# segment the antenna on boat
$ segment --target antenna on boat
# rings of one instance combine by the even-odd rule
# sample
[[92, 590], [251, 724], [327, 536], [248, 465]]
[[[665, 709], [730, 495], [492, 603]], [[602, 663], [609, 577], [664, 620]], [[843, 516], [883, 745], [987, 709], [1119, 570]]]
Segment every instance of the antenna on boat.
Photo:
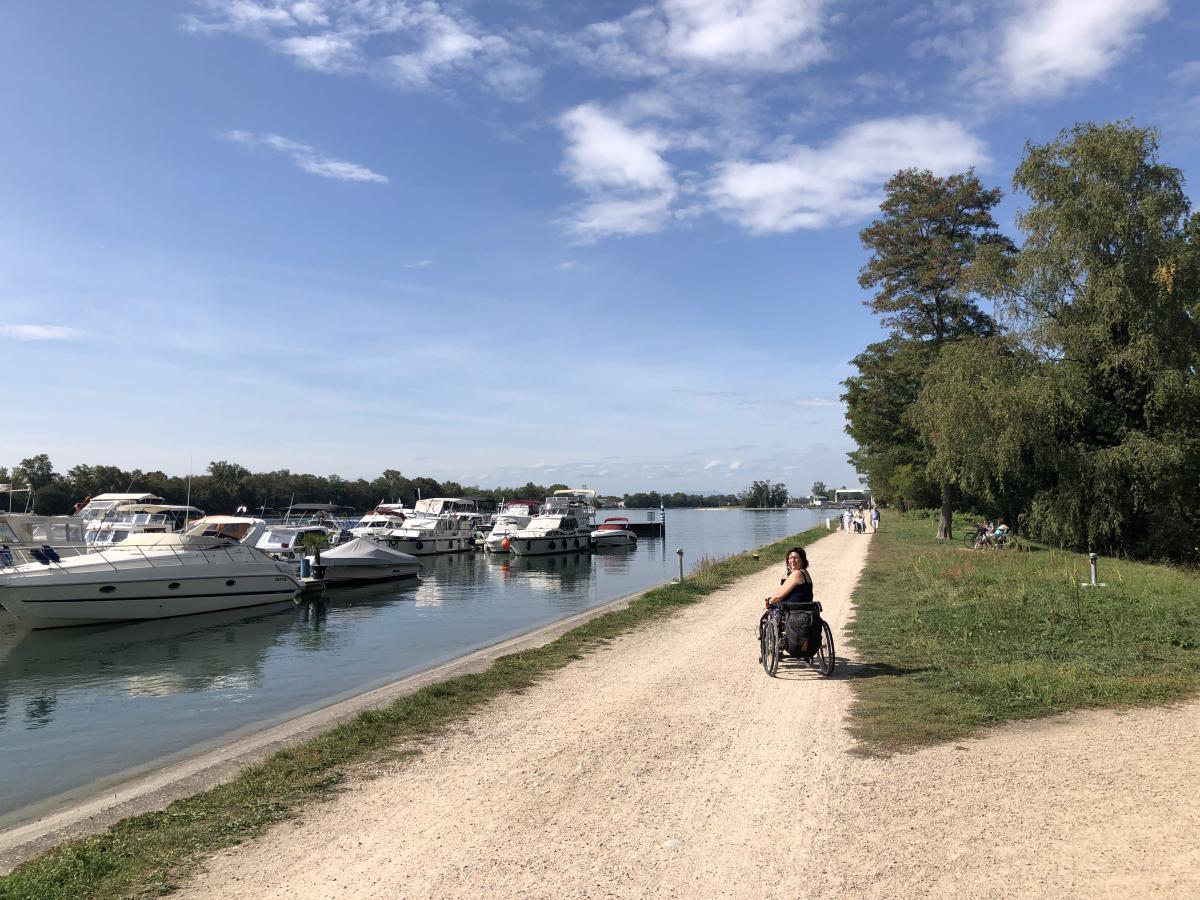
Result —
[[189, 523], [190, 505], [190, 499], [192, 476], [194, 461], [194, 457], [189, 457], [189, 470], [187, 484], [185, 518], [183, 530], [186, 531]]

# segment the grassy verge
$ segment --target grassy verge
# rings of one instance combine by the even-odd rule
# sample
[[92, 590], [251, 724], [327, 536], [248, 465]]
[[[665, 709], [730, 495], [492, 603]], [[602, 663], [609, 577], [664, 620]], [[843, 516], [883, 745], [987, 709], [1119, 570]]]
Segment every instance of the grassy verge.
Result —
[[958, 738], [980, 728], [1015, 719], [1046, 716], [1073, 709], [1157, 704], [1183, 698], [1200, 687], [1200, 577], [1171, 567], [1108, 559], [1100, 559], [1100, 579], [1108, 588], [1080, 588], [1089, 577], [1087, 556], [1032, 547], [1026, 551], [976, 551], [935, 541], [933, 523], [892, 516], [873, 541], [868, 564], [854, 595], [857, 611], [849, 632], [859, 659], [851, 726], [868, 751], [895, 751]]
[[350, 767], [394, 754], [396, 746], [433, 736], [501, 694], [521, 691], [587, 652], [640, 625], [668, 615], [745, 576], [780, 563], [787, 546], [809, 544], [827, 532], [815, 529], [757, 550], [719, 561], [706, 560], [683, 582], [652, 589], [623, 609], [599, 616], [542, 647], [501, 657], [484, 673], [461, 676], [426, 687], [379, 710], [365, 711], [350, 721], [248, 769], [231, 782], [170, 804], [165, 810], [125, 819], [101, 834], [67, 842], [22, 865], [0, 881], [0, 898], [103, 898], [153, 896], [165, 893], [205, 855], [255, 836], [267, 826], [295, 814], [303, 804], [329, 796], [345, 778]]

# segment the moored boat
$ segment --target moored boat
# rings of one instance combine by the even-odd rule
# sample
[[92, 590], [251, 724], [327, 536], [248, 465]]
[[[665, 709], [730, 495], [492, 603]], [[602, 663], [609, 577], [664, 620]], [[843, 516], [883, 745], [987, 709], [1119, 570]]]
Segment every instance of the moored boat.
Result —
[[354, 538], [329, 550], [307, 557], [314, 577], [322, 580], [329, 585], [371, 582], [410, 577], [415, 577], [422, 568], [421, 562], [414, 556], [399, 551], [369, 538]]
[[526, 527], [513, 533], [509, 539], [509, 552], [519, 556], [585, 552], [589, 550], [589, 533], [573, 515], [543, 514], [532, 518]]
[[274, 560], [250, 545], [263, 532], [263, 520], [216, 516], [203, 519], [181, 534], [133, 534], [119, 545], [65, 557], [48, 547], [11, 551], [12, 563], [0, 569], [0, 603], [24, 626], [39, 628], [163, 618], [264, 605], [294, 598], [301, 585], [286, 565]]
[[401, 528], [392, 531], [386, 539], [386, 544], [393, 549], [416, 556], [472, 550], [474, 543], [474, 529], [470, 521], [465, 521], [453, 515], [434, 516], [414, 514], [407, 519]]
[[510, 537], [518, 531], [527, 527], [530, 521], [540, 510], [541, 504], [537, 501], [513, 501], [505, 504], [495, 516], [490, 531], [483, 541], [483, 546], [487, 551], [497, 553], [508, 553]]
[[629, 519], [625, 517], [607, 517], [597, 528], [590, 533], [591, 544], [596, 548], [619, 547], [630, 547], [636, 545], [637, 538], [635, 534], [629, 527]]

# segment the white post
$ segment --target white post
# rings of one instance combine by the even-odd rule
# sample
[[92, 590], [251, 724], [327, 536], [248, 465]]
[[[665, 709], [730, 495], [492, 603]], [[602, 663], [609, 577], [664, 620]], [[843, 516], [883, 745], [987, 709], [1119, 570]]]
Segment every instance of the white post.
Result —
[[679, 571], [679, 581], [682, 582], [684, 578], [684, 552], [683, 548], [680, 548], [675, 551], [678, 557]]

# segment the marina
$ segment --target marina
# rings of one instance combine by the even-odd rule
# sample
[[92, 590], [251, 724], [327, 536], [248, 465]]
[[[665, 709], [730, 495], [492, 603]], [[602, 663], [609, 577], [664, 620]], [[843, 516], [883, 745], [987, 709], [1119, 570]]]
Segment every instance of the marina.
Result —
[[216, 746], [227, 740], [402, 678], [605, 602], [669, 580], [677, 573], [676, 548], [683, 548], [689, 570], [700, 558], [730, 555], [806, 529], [822, 521], [819, 510], [671, 510], [669, 539], [640, 538], [635, 548], [536, 556], [454, 552], [423, 556], [420, 577], [326, 591], [322, 602], [301, 602], [128, 624], [31, 631], [19, 627], [7, 613], [0, 613], [0, 781], [8, 787], [0, 798], [0, 826], [11, 825], [83, 798], [155, 766]]

